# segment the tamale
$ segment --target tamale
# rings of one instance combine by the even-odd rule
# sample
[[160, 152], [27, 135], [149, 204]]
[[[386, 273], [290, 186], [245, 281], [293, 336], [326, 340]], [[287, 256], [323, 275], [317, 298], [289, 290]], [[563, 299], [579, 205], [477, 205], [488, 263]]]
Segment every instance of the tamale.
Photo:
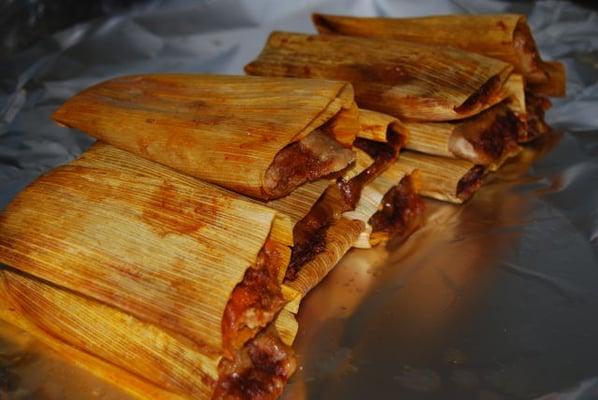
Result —
[[564, 64], [559, 62], [551, 61], [542, 63], [544, 70], [548, 73], [549, 77], [548, 81], [537, 83], [530, 83], [529, 87], [530, 91], [540, 96], [558, 97], [562, 97], [566, 96], [566, 73]]
[[532, 91], [526, 90], [523, 76], [519, 74], [511, 74], [505, 85], [505, 88], [509, 94], [509, 98], [507, 104], [520, 121], [521, 128], [519, 129], [518, 142], [525, 143], [533, 140], [549, 132], [550, 128], [546, 123], [544, 119], [544, 113], [551, 105], [550, 101], [543, 96], [535, 94]]
[[329, 33], [360, 37], [389, 39], [441, 46], [450, 46], [505, 61], [515, 66], [515, 71], [524, 75], [526, 79], [539, 94], [554, 96], [565, 95], [564, 66], [560, 63], [549, 63], [542, 61], [525, 16], [517, 14], [457, 15], [445, 15], [411, 18], [374, 18], [313, 14], [313, 21], [320, 33]]
[[[252, 364], [251, 353], [264, 346], [285, 347], [264, 328], [271, 324], [288, 299], [283, 295], [279, 278], [290, 256], [279, 250], [292, 244], [291, 223], [288, 217], [273, 210], [166, 168], [100, 142], [95, 145], [79, 159], [40, 178], [18, 195], [0, 217], [0, 262], [56, 286], [106, 305], [109, 311], [118, 310], [153, 326], [196, 349], [203, 356], [192, 361], [197, 379], [195, 391], [226, 393], [226, 387], [236, 390], [242, 383], [230, 376], [252, 378], [260, 367]], [[261, 384], [274, 390], [263, 394], [272, 398], [278, 395], [292, 368], [283, 375], [269, 376], [261, 374]], [[86, 346], [97, 346], [89, 352], [105, 350], [105, 343], [93, 342]], [[292, 354], [284, 350], [284, 361], [293, 365]], [[28, 310], [40, 318], [45, 317], [30, 306]], [[82, 346], [82, 338], [71, 344]], [[74, 327], [67, 336], [75, 336]], [[140, 364], [129, 368], [146, 368]]]
[[[390, 124], [379, 120], [375, 130], [385, 132], [376, 132], [376, 141], [362, 137], [357, 138], [354, 143], [355, 148], [367, 152], [370, 156], [365, 163], [359, 162], [347, 170], [345, 174], [327, 188], [315, 203], [296, 201], [294, 193], [284, 198], [268, 203], [269, 206], [284, 213], [302, 217], [295, 224], [293, 230], [293, 237], [294, 241], [291, 259], [285, 277], [285, 282], [290, 285], [296, 277], [298, 272], [306, 265], [313, 266], [310, 262], [317, 257], [319, 253], [325, 252], [328, 245], [329, 236], [326, 231], [337, 223], [343, 212], [351, 211], [356, 207], [363, 190], [396, 159], [398, 152], [407, 140], [407, 134], [399, 124]], [[299, 215], [289, 210], [296, 207], [298, 203], [303, 212]], [[329, 270], [333, 265], [324, 268], [318, 267], [319, 271]], [[315, 185], [311, 183], [297, 190]], [[370, 133], [364, 136], [372, 135], [374, 130], [370, 128]]]
[[420, 176], [420, 195], [454, 203], [462, 203], [470, 198], [480, 187], [487, 170], [484, 166], [474, 164], [467, 160], [442, 157], [429, 155], [421, 153], [409, 151], [401, 152], [399, 161], [395, 163], [396, 170], [406, 173], [411, 173], [415, 170], [419, 170]]
[[544, 114], [553, 104], [545, 97], [537, 95], [527, 90], [525, 93], [526, 118], [525, 123], [527, 135], [521, 139], [521, 142], [528, 142], [533, 140], [550, 132], [551, 128], [545, 121]]
[[[20, 273], [7, 269], [0, 272], [0, 318], [20, 327], [73, 362], [123, 389], [136, 398], [145, 399], [149, 398], [172, 399], [210, 398], [218, 376], [206, 376], [197, 368], [212, 357], [203, 354], [201, 347], [107, 305]], [[274, 324], [284, 327], [285, 333], [279, 335], [292, 343], [296, 332], [296, 326], [286, 318], [279, 324], [279, 316]], [[284, 310], [279, 315], [288, 315], [288, 311]]]
[[266, 200], [284, 196], [301, 184], [344, 169], [354, 159], [350, 148], [357, 129], [357, 112], [353, 102], [353, 90], [350, 84], [342, 82], [237, 76], [186, 74], [155, 74], [120, 77], [97, 84], [72, 97], [53, 114], [53, 119], [63, 125], [81, 130], [107, 143], [201, 179], [255, 198]]
[[[362, 221], [341, 218], [326, 229], [326, 247], [298, 270], [292, 280], [287, 280], [286, 284], [301, 293], [303, 297], [323, 279], [353, 245], [365, 227]], [[298, 302], [294, 301], [287, 305], [287, 309], [293, 312], [297, 312]]]
[[517, 154], [519, 150], [517, 143], [521, 125], [518, 119], [504, 102], [487, 109], [474, 117], [454, 122], [428, 122], [404, 121], [403, 123], [410, 133], [410, 138], [405, 148], [433, 155], [454, 158], [460, 158], [481, 165], [488, 165], [492, 170], [503, 159]]
[[321, 78], [345, 80], [354, 84], [356, 103], [362, 108], [383, 112], [394, 116], [429, 121], [442, 121], [460, 119], [474, 115], [504, 99], [503, 84], [514, 67], [502, 61], [448, 47], [438, 47], [404, 42], [330, 35], [311, 35], [283, 32], [273, 32], [258, 58], [245, 66], [245, 71], [251, 75]]
[[[409, 174], [395, 165], [401, 161], [395, 161], [369, 184], [363, 190], [358, 203], [354, 210], [343, 213], [344, 218], [362, 221], [364, 225], [364, 229], [352, 247], [369, 248], [392, 239], [395, 244], [403, 241], [423, 223], [424, 204], [418, 195], [420, 184], [419, 171], [415, 170]], [[356, 150], [357, 162], [368, 163], [369, 156], [360, 150]]]

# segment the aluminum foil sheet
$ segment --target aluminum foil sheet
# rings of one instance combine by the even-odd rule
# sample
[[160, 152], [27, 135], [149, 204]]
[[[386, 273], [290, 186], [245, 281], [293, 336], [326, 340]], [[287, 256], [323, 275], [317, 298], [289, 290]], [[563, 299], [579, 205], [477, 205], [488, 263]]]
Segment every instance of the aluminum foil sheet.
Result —
[[[315, 1], [238, 0], [182, 1], [150, 3], [126, 15], [86, 23], [61, 32], [14, 57], [0, 62], [0, 208], [36, 176], [79, 155], [93, 140], [86, 135], [53, 125], [48, 116], [66, 98], [93, 83], [122, 74], [165, 71], [241, 73], [243, 65], [257, 55], [269, 32], [276, 29], [313, 32], [308, 15], [313, 11], [361, 15], [403, 16], [461, 12], [521, 12], [527, 15], [544, 58], [564, 61], [568, 75], [568, 97], [554, 100], [547, 117], [556, 133], [527, 148], [521, 156], [504, 167], [469, 203], [460, 207], [429, 201], [428, 224], [399, 248], [352, 251], [303, 303], [297, 346], [301, 366], [285, 392], [284, 399], [468, 399], [491, 400], [516, 399], [598, 399], [598, 14], [575, 3], [551, 1], [536, 2], [367, 0]], [[0, 399], [127, 399], [125, 394], [73, 366], [67, 365], [24, 333], [0, 323]]]

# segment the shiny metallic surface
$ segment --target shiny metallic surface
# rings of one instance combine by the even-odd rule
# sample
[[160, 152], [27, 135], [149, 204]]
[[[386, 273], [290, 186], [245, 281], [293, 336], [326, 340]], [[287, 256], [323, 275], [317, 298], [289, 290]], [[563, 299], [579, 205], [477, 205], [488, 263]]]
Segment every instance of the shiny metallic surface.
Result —
[[[160, 71], [241, 73], [243, 65], [257, 54], [269, 32], [278, 29], [312, 32], [308, 14], [313, 11], [362, 15], [418, 15], [458, 12], [493, 12], [514, 11], [527, 13], [540, 49], [547, 58], [565, 61], [568, 74], [568, 97], [554, 100], [547, 117], [556, 132], [534, 144], [496, 174], [470, 202], [461, 207], [428, 201], [428, 223], [399, 248], [352, 251], [304, 302], [300, 315], [300, 330], [296, 344], [301, 366], [285, 393], [284, 399], [468, 399], [491, 400], [514, 399], [598, 399], [598, 14], [573, 3], [548, 1], [534, 3], [481, 1], [425, 2], [374, 0], [289, 2], [225, 0], [192, 2], [180, 0], [166, 5], [159, 3], [131, 14], [75, 26], [0, 64], [0, 208], [38, 175], [77, 156], [93, 141], [86, 135], [53, 125], [48, 116], [63, 100], [89, 85], [116, 75]], [[60, 360], [23, 333], [0, 322], [0, 399], [128, 399], [121, 391]]]

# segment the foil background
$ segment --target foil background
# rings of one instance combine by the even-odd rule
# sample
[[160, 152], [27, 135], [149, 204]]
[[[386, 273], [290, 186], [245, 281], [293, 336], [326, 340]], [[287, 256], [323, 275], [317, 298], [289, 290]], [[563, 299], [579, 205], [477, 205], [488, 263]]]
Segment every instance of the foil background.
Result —
[[[313, 11], [361, 15], [402, 16], [462, 12], [526, 12], [544, 58], [565, 61], [568, 77], [568, 97], [554, 100], [547, 117], [556, 132], [528, 149], [496, 175], [469, 203], [460, 207], [428, 201], [428, 224], [399, 248], [352, 251], [304, 302], [296, 342], [301, 366], [285, 393], [284, 399], [468, 399], [491, 400], [514, 399], [598, 399], [598, 13], [569, 2], [425, 1], [358, 0], [285, 2], [272, 0], [179, 1], [147, 3], [124, 15], [88, 22], [54, 35], [22, 53], [0, 61], [0, 208], [38, 175], [79, 155], [93, 140], [85, 135], [59, 127], [49, 120], [50, 113], [68, 97], [91, 84], [117, 75], [158, 71], [242, 73], [242, 66], [258, 54], [270, 30], [313, 31], [308, 15]], [[0, 322], [0, 399], [128, 399], [123, 393], [59, 359], [22, 332]]]

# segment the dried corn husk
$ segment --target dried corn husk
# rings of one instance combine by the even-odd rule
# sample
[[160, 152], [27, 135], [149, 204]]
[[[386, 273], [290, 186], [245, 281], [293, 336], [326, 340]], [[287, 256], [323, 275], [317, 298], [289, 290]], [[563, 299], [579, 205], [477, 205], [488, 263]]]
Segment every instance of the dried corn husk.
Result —
[[[174, 399], [210, 398], [217, 375], [207, 374], [197, 367], [206, 363], [217, 364], [217, 357], [205, 355], [200, 348], [183, 338], [172, 335], [152, 324], [141, 321], [126, 313], [72, 292], [10, 270], [1, 270], [0, 278], [0, 318], [20, 327], [71, 361], [123, 389], [136, 398], [145, 399], [151, 398]], [[297, 331], [297, 323], [292, 314], [284, 309], [274, 323], [281, 328], [280, 335], [287, 344], [291, 345]]]
[[350, 147], [357, 130], [357, 116], [351, 85], [342, 82], [214, 75], [156, 74], [115, 78], [91, 87], [71, 98], [53, 114], [53, 118], [61, 124], [81, 130], [112, 145], [202, 179], [256, 198], [265, 199], [276, 197], [265, 183], [266, 173], [278, 153], [289, 144], [301, 140], [329, 121], [328, 129], [338, 142]]
[[[401, 183], [402, 179], [408, 176], [404, 170], [396, 167], [397, 162], [392, 164], [369, 184], [363, 188], [360, 198], [355, 210], [343, 213], [343, 217], [349, 219], [362, 221], [364, 224], [364, 229], [352, 246], [358, 248], [368, 248], [384, 242], [390, 239], [389, 232], [373, 232], [370, 223], [370, 218], [383, 207], [382, 201], [385, 195], [392, 189]], [[416, 204], [411, 215], [407, 217], [407, 226], [405, 232], [394, 232], [397, 234], [407, 237], [420, 223], [422, 207]], [[357, 165], [366, 165], [372, 162], [372, 159], [364, 152], [357, 148], [356, 153]], [[414, 188], [416, 194], [419, 190], [419, 172], [415, 170], [411, 173], [411, 177], [414, 181]], [[415, 205], [409, 204], [410, 207]], [[420, 207], [421, 210], [415, 208]]]
[[354, 84], [356, 101], [361, 108], [384, 112], [393, 116], [432, 121], [440, 121], [466, 118], [504, 99], [501, 88], [513, 67], [505, 62], [447, 47], [434, 47], [405, 42], [358, 38], [333, 35], [318, 36], [283, 32], [273, 32], [256, 60], [247, 65], [245, 69], [249, 74], [265, 76], [284, 76], [337, 79], [349, 81]]
[[270, 201], [265, 204], [269, 207], [289, 217], [293, 226], [309, 213], [312, 207], [326, 190], [333, 182], [327, 179], [322, 179], [313, 182], [307, 183], [299, 187], [288, 195], [282, 198]]
[[[210, 398], [211, 387], [218, 378], [217, 372], [218, 356], [203, 354], [201, 349], [192, 343], [165, 332], [153, 324], [143, 322], [121, 311], [74, 293], [4, 269], [0, 278], [2, 289], [0, 304], [0, 316], [4, 317], [8, 313], [12, 314], [8, 322], [15, 322], [43, 341], [54, 340], [62, 346], [76, 349], [106, 362], [154, 385], [157, 390], [165, 390], [171, 397], [180, 396], [186, 398]], [[124, 389], [128, 389], [130, 385], [125, 385]], [[210, 368], [202, 367], [210, 364]]]
[[275, 321], [274, 320], [275, 327], [279, 334], [282, 341], [288, 346], [292, 346], [298, 331], [298, 323], [293, 313], [286, 309], [280, 310], [280, 312]]
[[483, 176], [487, 170], [482, 166], [477, 165], [465, 160], [434, 156], [416, 152], [408, 151], [402, 152], [399, 160], [395, 165], [397, 171], [403, 171], [403, 173], [410, 173], [415, 170], [419, 170], [421, 179], [420, 194], [424, 196], [454, 203], [462, 203], [470, 198], [473, 194], [481, 185]]
[[[346, 252], [350, 249], [364, 227], [363, 222], [341, 218], [329, 227], [326, 233], [326, 248], [324, 252], [318, 254], [314, 259], [303, 266], [300, 270], [295, 280], [286, 282], [287, 285], [301, 293], [303, 297], [323, 279], [338, 262]], [[289, 303], [285, 308], [293, 313], [297, 312], [300, 299]]]
[[538, 95], [553, 97], [562, 97], [566, 96], [566, 73], [564, 64], [559, 62], [550, 61], [548, 62], [543, 62], [543, 69], [549, 74], [549, 78], [546, 82], [534, 83], [530, 83], [529, 88], [531, 91]]
[[[547, 95], [564, 95], [564, 68], [558, 62], [553, 65], [542, 61], [536, 46], [525, 16], [516, 14], [478, 15], [447, 15], [411, 18], [370, 18], [314, 14], [313, 20], [319, 32], [361, 37], [391, 39], [431, 45], [449, 46], [499, 59], [514, 65], [515, 71], [523, 74], [528, 82], [541, 85], [535, 87]], [[550, 94], [545, 88], [553, 88]]]
[[544, 119], [544, 113], [551, 105], [550, 101], [542, 95], [526, 90], [523, 77], [519, 74], [512, 74], [506, 83], [505, 88], [509, 94], [508, 106], [515, 114], [519, 118], [521, 127], [518, 138], [519, 143], [525, 143], [533, 140], [549, 132], [550, 128], [546, 123]]
[[359, 109], [359, 120], [360, 128], [357, 136], [362, 138], [379, 142], [388, 142], [389, 137], [389, 133], [400, 136], [402, 136], [402, 144], [408, 143], [409, 139], [409, 131], [406, 125], [396, 118], [386, 114], [365, 109]]
[[[255, 263], [259, 252], [272, 233], [287, 246], [292, 243], [290, 221], [272, 209], [243, 200], [240, 195], [234, 195], [107, 145], [97, 144], [79, 159], [40, 178], [15, 198], [0, 219], [0, 261], [22, 271], [123, 310], [131, 315], [191, 340], [206, 356], [222, 354], [221, 319], [233, 288], [242, 280], [246, 270]], [[212, 373], [212, 365], [196, 364], [197, 369]], [[283, 256], [275, 266], [285, 269]]]
[[481, 165], [487, 165], [493, 170], [502, 158], [514, 156], [520, 151], [517, 142], [521, 124], [515, 115], [510, 110], [506, 103], [501, 103], [490, 108], [473, 117], [455, 122], [419, 122], [405, 121], [404, 124], [410, 133], [410, 138], [405, 147], [409, 149], [432, 155], [454, 158], [460, 158]]
[[516, 73], [510, 75], [505, 84], [505, 90], [507, 91], [508, 95], [507, 105], [516, 116], [522, 120], [525, 120], [526, 116], [525, 86], [525, 81], [523, 75]]

